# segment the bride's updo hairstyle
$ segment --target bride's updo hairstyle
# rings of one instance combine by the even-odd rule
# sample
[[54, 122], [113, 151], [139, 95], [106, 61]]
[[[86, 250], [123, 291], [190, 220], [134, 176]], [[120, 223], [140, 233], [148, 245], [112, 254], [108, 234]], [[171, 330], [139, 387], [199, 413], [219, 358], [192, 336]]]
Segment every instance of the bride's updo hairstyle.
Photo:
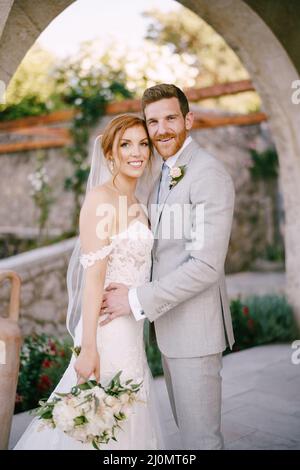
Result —
[[[112, 163], [112, 157], [113, 145], [116, 139], [118, 139], [118, 149], [121, 140], [126, 130], [132, 127], [141, 126], [143, 127], [145, 131], [148, 138], [150, 155], [149, 162], [150, 163], [153, 152], [153, 148], [148, 132], [145, 121], [141, 118], [137, 116], [128, 114], [124, 114], [116, 117], [109, 122], [104, 131], [102, 135], [102, 147], [105, 159], [107, 160], [107, 163]], [[108, 165], [111, 172], [112, 172], [111, 166]]]

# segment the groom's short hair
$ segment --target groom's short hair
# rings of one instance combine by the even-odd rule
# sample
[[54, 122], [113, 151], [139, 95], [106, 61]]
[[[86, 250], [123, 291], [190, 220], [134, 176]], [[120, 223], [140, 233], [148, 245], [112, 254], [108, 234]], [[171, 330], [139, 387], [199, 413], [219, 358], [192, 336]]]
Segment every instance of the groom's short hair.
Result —
[[186, 96], [181, 89], [176, 86], [172, 84], [159, 84], [146, 89], [142, 97], [142, 110], [145, 117], [145, 110], [146, 106], [154, 102], [159, 101], [163, 99], [168, 99], [174, 97], [178, 99], [181, 111], [184, 118], [189, 111], [189, 104]]

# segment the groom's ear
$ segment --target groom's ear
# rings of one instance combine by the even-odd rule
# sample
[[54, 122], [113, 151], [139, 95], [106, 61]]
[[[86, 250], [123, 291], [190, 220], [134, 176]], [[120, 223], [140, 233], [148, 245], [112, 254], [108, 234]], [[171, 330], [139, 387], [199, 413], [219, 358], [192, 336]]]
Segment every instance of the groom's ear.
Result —
[[190, 130], [192, 128], [194, 121], [194, 113], [190, 111], [186, 114], [185, 119], [185, 126], [186, 130]]

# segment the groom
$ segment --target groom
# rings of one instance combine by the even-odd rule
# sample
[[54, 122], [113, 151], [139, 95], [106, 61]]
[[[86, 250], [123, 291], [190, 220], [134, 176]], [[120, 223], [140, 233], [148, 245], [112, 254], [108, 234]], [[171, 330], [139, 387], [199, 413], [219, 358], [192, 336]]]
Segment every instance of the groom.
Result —
[[[101, 314], [109, 314], [108, 322], [121, 315], [134, 315], [137, 321], [146, 317], [155, 325], [157, 340], [162, 356], [163, 369], [173, 413], [185, 449], [223, 449], [223, 439], [220, 429], [221, 413], [221, 383], [222, 353], [228, 345], [231, 349], [234, 342], [231, 318], [225, 283], [224, 266], [231, 230], [235, 194], [232, 180], [221, 162], [205, 151], [188, 135], [193, 123], [193, 117], [186, 97], [180, 89], [174, 85], [160, 84], [145, 90], [142, 100], [142, 107], [151, 140], [162, 159], [162, 171], [149, 197], [148, 206], [152, 230], [155, 236], [152, 254], [152, 271], [151, 282], [130, 290], [122, 284], [110, 284], [105, 294]], [[181, 229], [182, 237], [176, 237], [169, 232], [167, 237], [165, 228], [170, 227], [172, 208], [190, 208], [188, 217], [178, 216], [178, 211], [173, 225]]]

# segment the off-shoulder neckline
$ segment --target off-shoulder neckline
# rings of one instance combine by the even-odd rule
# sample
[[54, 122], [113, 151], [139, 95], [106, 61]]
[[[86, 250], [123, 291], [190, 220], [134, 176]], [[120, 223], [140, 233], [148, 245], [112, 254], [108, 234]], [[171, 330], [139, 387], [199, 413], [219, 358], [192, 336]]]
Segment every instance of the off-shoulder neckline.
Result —
[[137, 219], [130, 223], [126, 229], [114, 235], [110, 236], [110, 239], [114, 239], [119, 237], [122, 235], [123, 235], [129, 231], [134, 225], [139, 224], [146, 228], [150, 233], [152, 233], [151, 229], [145, 224], [139, 220]]

